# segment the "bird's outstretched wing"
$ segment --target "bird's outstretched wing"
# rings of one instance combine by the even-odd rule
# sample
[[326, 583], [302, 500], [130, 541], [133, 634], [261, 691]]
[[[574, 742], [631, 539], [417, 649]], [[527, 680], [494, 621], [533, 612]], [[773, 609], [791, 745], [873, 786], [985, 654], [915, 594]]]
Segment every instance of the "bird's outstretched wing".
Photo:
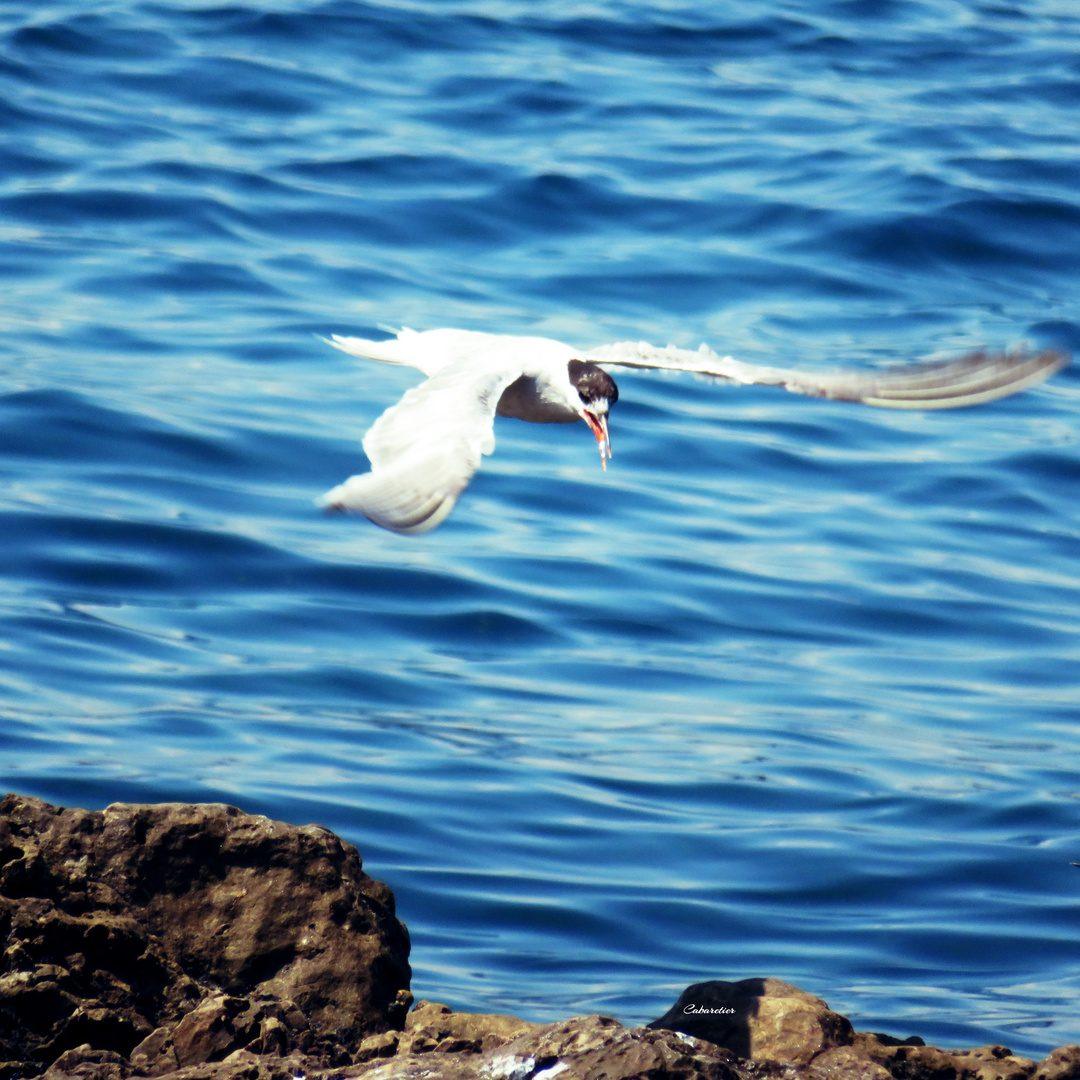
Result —
[[494, 450], [493, 420], [502, 391], [521, 374], [519, 369], [474, 370], [467, 364], [450, 365], [405, 394], [399, 402], [384, 412], [366, 434], [362, 444], [371, 464], [371, 472], [350, 477], [321, 498], [320, 503], [327, 508], [361, 513], [380, 526], [401, 533], [422, 533], [434, 528], [446, 518], [479, 465], [481, 456]]
[[584, 357], [598, 363], [628, 367], [678, 370], [710, 375], [745, 384], [781, 386], [794, 393], [889, 408], [908, 409], [936, 409], [969, 406], [1009, 396], [1043, 380], [1070, 362], [1065, 352], [1050, 349], [1033, 353], [976, 351], [955, 359], [925, 361], [887, 369], [812, 373], [755, 365], [719, 355], [703, 344], [697, 351], [627, 342], [591, 349]]
[[413, 367], [430, 377], [447, 368], [463, 364], [490, 369], [500, 365], [496, 357], [517, 356], [541, 339], [445, 328], [419, 332], [403, 327], [391, 338], [378, 342], [335, 334], [326, 340], [328, 344], [348, 354], [391, 364]]

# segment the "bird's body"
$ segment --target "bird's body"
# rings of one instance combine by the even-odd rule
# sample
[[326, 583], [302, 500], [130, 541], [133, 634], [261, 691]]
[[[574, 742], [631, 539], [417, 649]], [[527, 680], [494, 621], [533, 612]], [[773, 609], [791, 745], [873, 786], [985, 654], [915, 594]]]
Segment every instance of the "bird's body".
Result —
[[493, 417], [501, 415], [539, 423], [586, 422], [598, 440], [602, 463], [611, 455], [606, 416], [618, 397], [617, 386], [601, 365], [689, 371], [743, 384], [776, 385], [799, 394], [894, 408], [950, 408], [976, 404], [1003, 397], [1040, 382], [1069, 361], [1065, 354], [1052, 350], [1032, 354], [976, 352], [955, 360], [926, 362], [880, 371], [802, 372], [744, 363], [720, 356], [704, 345], [697, 351], [625, 342], [582, 351], [551, 339], [443, 329], [419, 333], [407, 329], [383, 343], [336, 336], [329, 343], [352, 355], [415, 368], [428, 377], [382, 414], [362, 440], [372, 471], [351, 477], [320, 500], [328, 508], [359, 512], [380, 526], [402, 533], [427, 532], [445, 519], [485, 455], [494, 451]]

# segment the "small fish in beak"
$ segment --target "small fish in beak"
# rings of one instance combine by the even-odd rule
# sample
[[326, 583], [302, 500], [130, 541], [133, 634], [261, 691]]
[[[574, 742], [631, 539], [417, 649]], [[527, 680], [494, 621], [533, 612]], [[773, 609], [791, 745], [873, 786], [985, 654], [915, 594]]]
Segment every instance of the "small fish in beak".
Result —
[[587, 409], [582, 411], [585, 419], [597, 440], [599, 448], [602, 467], [606, 472], [607, 460], [612, 457], [607, 417], [604, 413], [598, 415]]

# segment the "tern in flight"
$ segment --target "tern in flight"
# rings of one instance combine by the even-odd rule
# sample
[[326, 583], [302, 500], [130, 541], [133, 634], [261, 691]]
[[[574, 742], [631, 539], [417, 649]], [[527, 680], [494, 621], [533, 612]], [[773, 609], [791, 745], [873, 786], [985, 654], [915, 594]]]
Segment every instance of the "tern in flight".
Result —
[[429, 532], [446, 518], [486, 454], [494, 452], [494, 416], [513, 417], [537, 423], [586, 422], [598, 441], [602, 465], [612, 456], [607, 414], [618, 398], [618, 387], [603, 366], [688, 371], [736, 383], [779, 386], [802, 395], [901, 409], [934, 409], [970, 406], [1010, 395], [1042, 381], [1068, 363], [1069, 355], [1053, 349], [1033, 353], [977, 351], [953, 360], [928, 361], [882, 370], [811, 373], [760, 366], [722, 357], [703, 344], [697, 351], [632, 342], [606, 345], [583, 352], [552, 339], [447, 329], [419, 332], [403, 329], [392, 339], [379, 342], [335, 335], [328, 342], [349, 354], [417, 369], [427, 378], [378, 417], [361, 442], [372, 469], [351, 477], [324, 495], [320, 503], [329, 509], [361, 513], [379, 526], [404, 534]]

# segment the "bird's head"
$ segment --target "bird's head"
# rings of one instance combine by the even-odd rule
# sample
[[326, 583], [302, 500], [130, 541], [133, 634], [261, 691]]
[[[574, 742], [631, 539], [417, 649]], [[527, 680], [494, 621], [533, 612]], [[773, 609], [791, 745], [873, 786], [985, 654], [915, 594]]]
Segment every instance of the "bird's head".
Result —
[[588, 424], [598, 443], [602, 465], [606, 471], [606, 462], [611, 456], [611, 447], [608, 426], [609, 407], [618, 401], [618, 389], [613, 379], [602, 368], [590, 362], [573, 359], [568, 362], [568, 373], [570, 382], [577, 394], [580, 404], [578, 410], [580, 416]]

